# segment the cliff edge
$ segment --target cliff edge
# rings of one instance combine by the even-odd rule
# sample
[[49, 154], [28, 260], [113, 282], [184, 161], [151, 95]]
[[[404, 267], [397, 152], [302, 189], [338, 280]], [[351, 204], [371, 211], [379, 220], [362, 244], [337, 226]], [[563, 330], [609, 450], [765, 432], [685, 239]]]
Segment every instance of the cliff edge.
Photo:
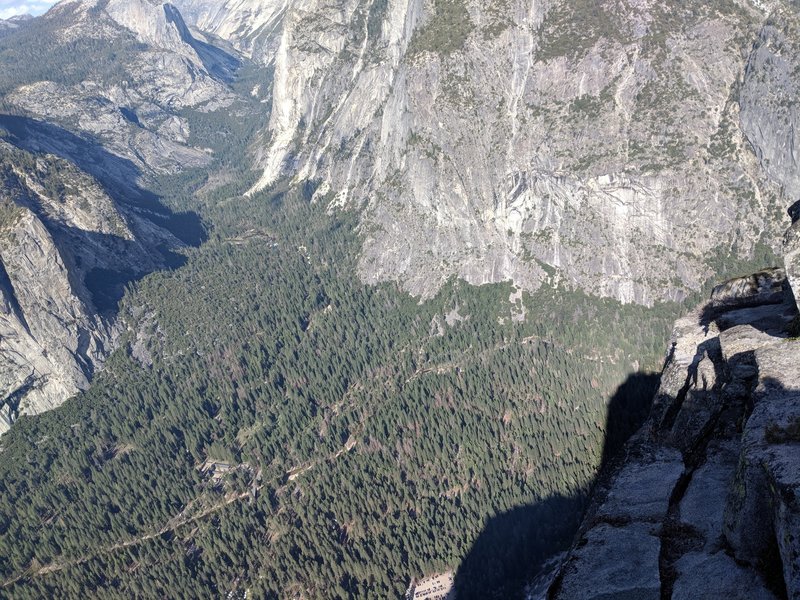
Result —
[[616, 465], [600, 481], [593, 504], [547, 595], [554, 599], [634, 598], [639, 599], [800, 598], [800, 362], [799, 320], [796, 299], [800, 293], [800, 262], [797, 258], [798, 211], [789, 209], [794, 222], [786, 237], [786, 264], [716, 286], [709, 301], [676, 323], [658, 392], [648, 421], [629, 443]]

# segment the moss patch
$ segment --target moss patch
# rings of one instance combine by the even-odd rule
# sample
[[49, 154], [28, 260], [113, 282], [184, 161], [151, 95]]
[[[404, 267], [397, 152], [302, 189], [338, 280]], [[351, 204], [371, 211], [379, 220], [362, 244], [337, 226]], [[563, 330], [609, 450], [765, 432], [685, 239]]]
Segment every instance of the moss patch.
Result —
[[422, 27], [415, 32], [409, 48], [409, 54], [413, 56], [426, 52], [447, 56], [462, 49], [467, 39], [474, 27], [463, 0], [434, 0], [434, 14]]

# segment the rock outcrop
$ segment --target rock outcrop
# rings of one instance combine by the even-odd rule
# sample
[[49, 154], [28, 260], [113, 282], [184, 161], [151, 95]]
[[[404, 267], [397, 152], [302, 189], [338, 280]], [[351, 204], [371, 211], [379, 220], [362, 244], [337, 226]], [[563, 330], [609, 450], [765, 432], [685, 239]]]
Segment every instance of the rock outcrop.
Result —
[[35, 414], [56, 407], [79, 390], [87, 387], [94, 372], [101, 367], [117, 336], [113, 311], [126, 283], [146, 273], [165, 267], [169, 262], [169, 249], [177, 249], [183, 244], [167, 230], [148, 219], [133, 206], [118, 204], [95, 178], [63, 158], [44, 154], [34, 155], [0, 140], [0, 432], [6, 430], [20, 414]]
[[790, 208], [789, 213], [792, 220], [792, 224], [786, 233], [784, 243], [784, 251], [786, 275], [791, 284], [791, 288], [795, 295], [795, 299], [800, 307], [800, 298], [796, 296], [800, 291], [800, 201]]
[[548, 594], [550, 598], [570, 600], [600, 598], [749, 599], [800, 598], [800, 370], [800, 342], [790, 336], [799, 313], [789, 283], [797, 282], [793, 254], [788, 255], [786, 269], [792, 276], [787, 280], [782, 269], [776, 268], [726, 282], [715, 289], [710, 301], [676, 323], [660, 386], [648, 421], [628, 445], [618, 465], [601, 479], [592, 507]]

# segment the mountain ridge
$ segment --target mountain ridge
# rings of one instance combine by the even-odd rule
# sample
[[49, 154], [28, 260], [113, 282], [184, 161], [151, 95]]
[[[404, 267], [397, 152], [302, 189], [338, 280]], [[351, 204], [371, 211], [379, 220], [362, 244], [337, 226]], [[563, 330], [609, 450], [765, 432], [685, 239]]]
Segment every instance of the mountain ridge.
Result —
[[[128, 2], [82, 0], [59, 3], [45, 15], [26, 22], [0, 39], [0, 52], [11, 67], [3, 74], [0, 119], [4, 163], [10, 175], [4, 181], [5, 201], [13, 213], [25, 216], [6, 225], [2, 255], [5, 275], [3, 329], [8, 343], [1, 349], [3, 430], [22, 414], [34, 414], [54, 408], [87, 386], [114, 347], [119, 333], [114, 314], [125, 285], [154, 270], [175, 266], [185, 260], [174, 251], [203, 238], [200, 221], [187, 213], [181, 216], [163, 206], [153, 189], [156, 178], [211, 164], [210, 149], [193, 146], [186, 109], [231, 107], [236, 99], [227, 82], [240, 60], [194, 39], [172, 5], [150, 1]], [[87, 46], [104, 57], [89, 65], [68, 64], [65, 69], [53, 68], [38, 59], [43, 36], [53, 47], [53, 62], [68, 53], [66, 48]], [[25, 261], [41, 269], [41, 281], [51, 281], [50, 292], [42, 286]], [[24, 257], [36, 244], [47, 250]], [[41, 164], [51, 164], [49, 173]]]

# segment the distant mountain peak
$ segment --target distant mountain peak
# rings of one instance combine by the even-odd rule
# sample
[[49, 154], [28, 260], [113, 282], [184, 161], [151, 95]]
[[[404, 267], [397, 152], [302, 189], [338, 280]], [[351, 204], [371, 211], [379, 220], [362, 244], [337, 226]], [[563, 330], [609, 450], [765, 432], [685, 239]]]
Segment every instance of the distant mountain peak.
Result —
[[0, 31], [10, 29], [14, 29], [26, 23], [34, 18], [32, 15], [28, 14], [22, 15], [16, 15], [4, 20], [0, 18]]

